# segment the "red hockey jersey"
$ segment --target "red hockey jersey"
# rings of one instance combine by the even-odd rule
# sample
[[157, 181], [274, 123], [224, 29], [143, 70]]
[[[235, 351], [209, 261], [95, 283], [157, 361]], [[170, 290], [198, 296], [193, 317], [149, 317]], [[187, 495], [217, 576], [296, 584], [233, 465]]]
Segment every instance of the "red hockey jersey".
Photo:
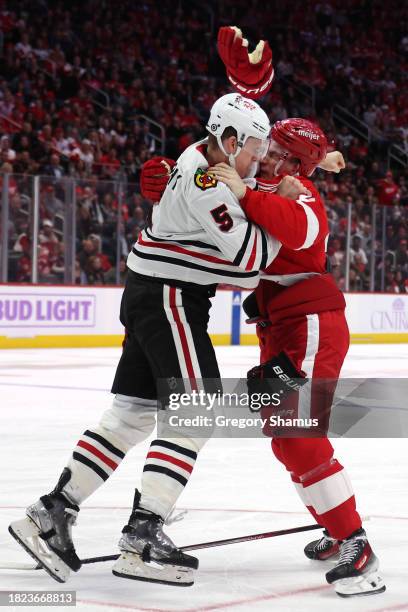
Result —
[[277, 256], [264, 272], [271, 275], [285, 275], [309, 272], [323, 273], [326, 269], [326, 245], [329, 232], [327, 217], [324, 204], [317, 190], [311, 181], [302, 177], [297, 177], [310, 192], [310, 196], [302, 195], [295, 201], [279, 196], [275, 192], [283, 176], [279, 176], [273, 181], [257, 179], [258, 190], [247, 189], [246, 194], [240, 202], [248, 218], [261, 226], [281, 242], [282, 246]]
[[312, 182], [304, 177], [297, 177], [309, 190], [311, 196], [301, 195], [296, 201], [279, 196], [275, 192], [283, 177], [279, 176], [271, 181], [257, 179], [258, 190], [247, 189], [245, 196], [239, 201], [248, 218], [262, 227], [281, 242], [282, 246], [277, 256], [263, 272], [263, 278], [256, 292], [258, 304], [262, 314], [266, 315], [272, 321], [299, 315], [337, 309], [342, 309], [346, 306], [344, 298], [330, 274], [326, 274], [326, 248], [329, 231], [324, 203]]

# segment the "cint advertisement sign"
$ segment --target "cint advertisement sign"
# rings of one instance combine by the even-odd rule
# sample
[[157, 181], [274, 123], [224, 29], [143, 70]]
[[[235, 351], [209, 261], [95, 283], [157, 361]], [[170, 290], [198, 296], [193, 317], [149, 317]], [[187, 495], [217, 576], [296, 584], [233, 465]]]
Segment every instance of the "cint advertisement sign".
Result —
[[373, 332], [408, 332], [408, 299], [396, 298], [391, 303], [385, 304], [381, 307], [372, 311], [370, 323]]

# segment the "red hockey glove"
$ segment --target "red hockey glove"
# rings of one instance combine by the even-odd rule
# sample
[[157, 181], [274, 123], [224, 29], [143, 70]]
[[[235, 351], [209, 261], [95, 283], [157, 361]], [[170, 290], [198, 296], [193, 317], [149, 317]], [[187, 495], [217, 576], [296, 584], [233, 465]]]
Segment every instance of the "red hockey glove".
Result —
[[171, 171], [175, 164], [175, 161], [169, 158], [159, 157], [154, 157], [143, 164], [141, 170], [140, 183], [141, 193], [144, 198], [148, 198], [155, 202], [159, 201], [164, 191], [171, 173]]
[[236, 91], [249, 98], [256, 99], [268, 92], [272, 84], [274, 73], [272, 62], [272, 52], [267, 41], [259, 41], [256, 47], [252, 53], [248, 53], [248, 41], [242, 37], [242, 31], [234, 26], [220, 27], [218, 34], [218, 52], [226, 68], [228, 78]]

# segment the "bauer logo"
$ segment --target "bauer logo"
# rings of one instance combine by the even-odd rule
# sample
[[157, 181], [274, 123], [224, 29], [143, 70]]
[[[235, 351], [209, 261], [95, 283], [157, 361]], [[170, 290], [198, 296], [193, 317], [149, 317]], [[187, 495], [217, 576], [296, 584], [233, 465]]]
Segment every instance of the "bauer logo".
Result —
[[391, 307], [386, 310], [377, 310], [372, 313], [371, 318], [371, 326], [373, 331], [380, 331], [384, 332], [391, 331], [408, 331], [408, 313], [405, 307], [408, 301], [398, 298], [392, 302]]
[[95, 295], [85, 294], [62, 294], [42, 293], [38, 294], [20, 293], [2, 293], [0, 297], [0, 327], [20, 327], [45, 327], [49, 328], [64, 327], [93, 327], [95, 323]]

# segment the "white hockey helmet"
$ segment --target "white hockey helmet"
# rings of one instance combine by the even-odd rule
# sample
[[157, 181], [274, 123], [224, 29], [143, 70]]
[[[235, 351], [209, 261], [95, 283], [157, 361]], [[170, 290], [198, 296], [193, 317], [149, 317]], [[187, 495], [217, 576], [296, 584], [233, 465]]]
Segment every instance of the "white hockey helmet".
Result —
[[[250, 137], [261, 140], [261, 144], [256, 153], [260, 160], [266, 156], [269, 146], [269, 137], [271, 126], [267, 115], [257, 103], [236, 93], [231, 93], [223, 96], [217, 100], [211, 108], [210, 115], [206, 128], [209, 133], [214, 135], [217, 139], [218, 145], [223, 152], [228, 157], [231, 166], [235, 166], [235, 160]], [[235, 154], [228, 154], [225, 150], [221, 138], [224, 132], [227, 127], [233, 127], [237, 133], [238, 146]]]

